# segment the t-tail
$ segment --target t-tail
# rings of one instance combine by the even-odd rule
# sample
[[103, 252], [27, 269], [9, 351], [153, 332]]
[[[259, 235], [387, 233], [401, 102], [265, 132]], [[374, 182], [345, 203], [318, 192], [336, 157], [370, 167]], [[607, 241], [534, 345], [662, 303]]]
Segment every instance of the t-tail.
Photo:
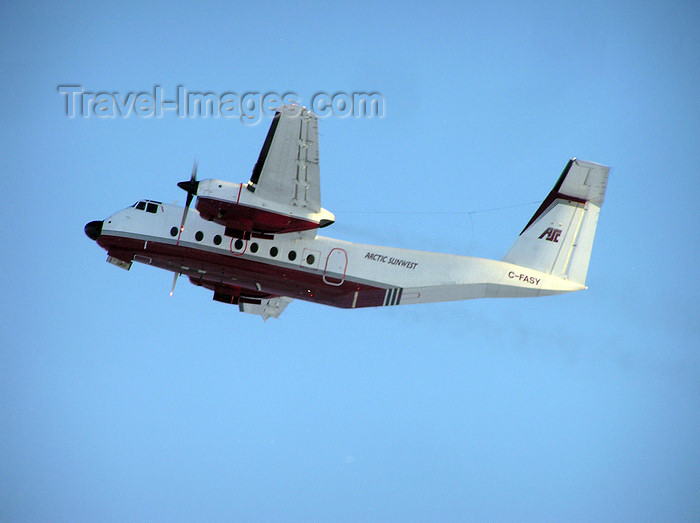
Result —
[[530, 268], [585, 285], [586, 278], [599, 214], [604, 199], [609, 171], [609, 167], [589, 162], [574, 159], [569, 161], [553, 189], [537, 210], [503, 259], [506, 262]]

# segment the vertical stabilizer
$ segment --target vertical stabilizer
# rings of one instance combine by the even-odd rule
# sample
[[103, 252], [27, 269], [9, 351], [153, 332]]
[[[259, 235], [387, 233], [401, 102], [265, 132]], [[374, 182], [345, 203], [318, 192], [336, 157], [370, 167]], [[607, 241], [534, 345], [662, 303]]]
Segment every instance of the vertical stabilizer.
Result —
[[572, 158], [568, 163], [554, 187], [535, 213], [503, 259], [506, 262], [534, 269], [583, 284], [585, 283], [591, 252], [599, 214], [604, 198], [609, 171], [609, 167]]

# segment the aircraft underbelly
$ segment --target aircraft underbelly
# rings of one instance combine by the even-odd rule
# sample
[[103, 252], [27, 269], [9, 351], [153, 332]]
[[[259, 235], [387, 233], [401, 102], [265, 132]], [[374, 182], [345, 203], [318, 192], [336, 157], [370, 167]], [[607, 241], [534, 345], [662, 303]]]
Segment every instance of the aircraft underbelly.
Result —
[[[367, 251], [368, 247], [323, 239], [297, 244], [272, 258], [268, 255], [269, 243], [255, 255], [243, 240], [230, 240], [230, 248], [203, 246], [190, 241], [179, 244], [159, 236], [138, 236], [112, 230], [97, 240], [110, 256], [128, 263], [134, 261], [186, 275], [195, 284], [233, 295], [241, 290], [314, 302], [344, 308], [356, 308], [439, 302], [491, 297], [535, 297], [579, 290], [581, 286], [556, 277], [500, 261], [386, 248], [381, 255]], [[285, 255], [292, 250], [296, 250], [295, 260], [290, 263]], [[309, 265], [307, 258], [311, 254], [314, 263]], [[236, 249], [233, 245], [239, 241], [242, 247]]]
[[104, 235], [98, 241], [109, 254], [125, 261], [131, 260], [186, 275], [195, 283], [240, 287], [251, 290], [344, 308], [376, 307], [384, 305], [389, 292], [387, 288], [355, 281], [350, 278], [331, 277], [324, 267], [314, 271], [262, 262], [239, 256], [230, 255], [168, 243], [117, 236]]

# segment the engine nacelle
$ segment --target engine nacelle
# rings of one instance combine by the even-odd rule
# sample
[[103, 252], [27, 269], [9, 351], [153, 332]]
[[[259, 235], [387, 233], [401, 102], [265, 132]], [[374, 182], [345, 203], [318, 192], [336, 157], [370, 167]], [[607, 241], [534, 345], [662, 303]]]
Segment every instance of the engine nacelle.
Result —
[[251, 236], [266, 237], [276, 234], [304, 231], [328, 226], [334, 222], [335, 216], [325, 209], [315, 212], [304, 207], [280, 204], [258, 198], [248, 185], [210, 179], [198, 181], [196, 207], [202, 218], [225, 226], [227, 235], [240, 238], [247, 238]]

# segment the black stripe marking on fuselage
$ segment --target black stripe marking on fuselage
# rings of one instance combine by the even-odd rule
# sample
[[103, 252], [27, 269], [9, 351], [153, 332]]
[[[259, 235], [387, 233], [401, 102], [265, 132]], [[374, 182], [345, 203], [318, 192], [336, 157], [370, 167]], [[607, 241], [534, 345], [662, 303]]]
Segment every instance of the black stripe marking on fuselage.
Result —
[[391, 306], [398, 305], [400, 301], [403, 290], [402, 288], [394, 287], [387, 290], [384, 302], [384, 306]]

